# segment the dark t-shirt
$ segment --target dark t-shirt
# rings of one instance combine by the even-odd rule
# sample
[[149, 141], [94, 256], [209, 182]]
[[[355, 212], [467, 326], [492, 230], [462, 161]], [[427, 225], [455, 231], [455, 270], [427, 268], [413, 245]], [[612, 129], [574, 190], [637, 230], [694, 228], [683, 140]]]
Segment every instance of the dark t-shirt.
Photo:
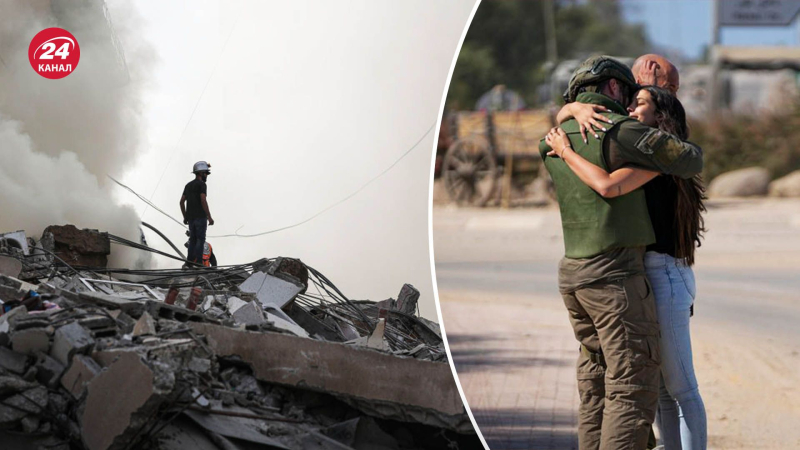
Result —
[[676, 205], [678, 193], [678, 187], [673, 177], [666, 175], [660, 175], [644, 185], [646, 200], [651, 221], [656, 238], [656, 242], [647, 246], [647, 251], [654, 251], [676, 257], [676, 232], [675, 223]]
[[207, 194], [207, 187], [206, 183], [198, 179], [194, 179], [185, 186], [183, 194], [187, 200], [186, 219], [189, 220], [203, 218], [207, 218], [206, 214], [202, 206], [200, 194]]

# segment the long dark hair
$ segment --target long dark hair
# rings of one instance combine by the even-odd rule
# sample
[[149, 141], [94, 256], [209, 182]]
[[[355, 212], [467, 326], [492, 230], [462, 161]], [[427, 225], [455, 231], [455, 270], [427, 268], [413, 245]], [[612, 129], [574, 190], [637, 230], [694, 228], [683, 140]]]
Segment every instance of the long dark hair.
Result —
[[[704, 202], [707, 198], [705, 194], [705, 187], [700, 175], [697, 175], [687, 180], [676, 176], [671, 176], [677, 187], [678, 194], [675, 205], [676, 257], [683, 260], [685, 264], [690, 266], [694, 264], [695, 249], [701, 245], [701, 239], [705, 231], [703, 214], [706, 210]], [[687, 140], [689, 135], [689, 129], [687, 124], [685, 111], [680, 101], [667, 90], [659, 87], [647, 86], [642, 88], [650, 94], [656, 109], [655, 115], [656, 125], [659, 129], [674, 135], [683, 140]]]

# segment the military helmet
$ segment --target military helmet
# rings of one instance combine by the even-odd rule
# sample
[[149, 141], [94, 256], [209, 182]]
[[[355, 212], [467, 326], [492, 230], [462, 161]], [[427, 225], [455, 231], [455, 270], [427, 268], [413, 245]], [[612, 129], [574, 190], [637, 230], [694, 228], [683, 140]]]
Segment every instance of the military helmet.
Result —
[[603, 55], [592, 57], [583, 62], [574, 72], [569, 82], [568, 89], [564, 92], [563, 97], [566, 103], [570, 103], [575, 101], [581, 87], [588, 85], [596, 85], [612, 78], [617, 80], [626, 85], [632, 90], [639, 87], [630, 68], [621, 62], [608, 56]]
[[210, 173], [210, 171], [211, 165], [209, 164], [205, 161], [197, 161], [193, 166], [193, 173], [203, 172], [207, 172]]

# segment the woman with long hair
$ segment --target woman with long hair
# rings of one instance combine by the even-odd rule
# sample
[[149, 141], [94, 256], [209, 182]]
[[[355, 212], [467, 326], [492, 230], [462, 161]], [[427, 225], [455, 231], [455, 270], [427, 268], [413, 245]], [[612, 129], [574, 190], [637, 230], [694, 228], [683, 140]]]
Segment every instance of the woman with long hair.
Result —
[[[656, 242], [648, 246], [645, 256], [645, 270], [654, 292], [661, 332], [661, 370], [662, 376], [657, 423], [666, 450], [705, 450], [707, 443], [707, 418], [694, 371], [689, 326], [696, 291], [694, 274], [691, 268], [695, 260], [695, 250], [705, 229], [702, 214], [705, 210], [705, 190], [700, 176], [685, 179], [633, 167], [624, 167], [610, 173], [584, 159], [572, 149], [565, 133], [559, 128], [553, 128], [546, 137], [546, 142], [553, 150], [547, 155], [560, 157], [581, 180], [605, 198], [624, 195], [643, 186]], [[689, 133], [684, 109], [678, 99], [662, 88], [648, 86], [640, 89], [628, 109], [630, 116], [645, 124], [686, 140]], [[603, 106], [573, 104], [565, 109], [567, 117], [580, 116], [579, 122], [589, 130], [590, 123], [599, 128], [604, 126], [591, 119], [606, 120], [599, 113]], [[560, 114], [559, 119], [566, 119], [565, 114]]]

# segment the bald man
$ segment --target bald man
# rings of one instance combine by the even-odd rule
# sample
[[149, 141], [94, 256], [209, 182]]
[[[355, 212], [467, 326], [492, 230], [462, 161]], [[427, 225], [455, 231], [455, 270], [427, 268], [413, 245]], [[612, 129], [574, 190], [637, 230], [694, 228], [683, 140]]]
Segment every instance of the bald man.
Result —
[[676, 95], [680, 86], [679, 74], [677, 68], [667, 59], [661, 55], [653, 54], [647, 54], [637, 58], [632, 67], [632, 71], [638, 84], [643, 85], [653, 85], [667, 89], [674, 95]]
[[[680, 86], [679, 72], [676, 67], [665, 57], [655, 54], [645, 54], [635, 60], [631, 68], [637, 83], [641, 86], [657, 86], [668, 90], [676, 96]], [[609, 119], [604, 117], [590, 107], [576, 103], [563, 105], [557, 114], [555, 122], [560, 124], [572, 118], [578, 120], [580, 133], [585, 143], [589, 141], [587, 135], [592, 134], [596, 139], [599, 135], [592, 128], [605, 131], [605, 127], [601, 122], [610, 123]], [[620, 105], [624, 108], [629, 105]]]

